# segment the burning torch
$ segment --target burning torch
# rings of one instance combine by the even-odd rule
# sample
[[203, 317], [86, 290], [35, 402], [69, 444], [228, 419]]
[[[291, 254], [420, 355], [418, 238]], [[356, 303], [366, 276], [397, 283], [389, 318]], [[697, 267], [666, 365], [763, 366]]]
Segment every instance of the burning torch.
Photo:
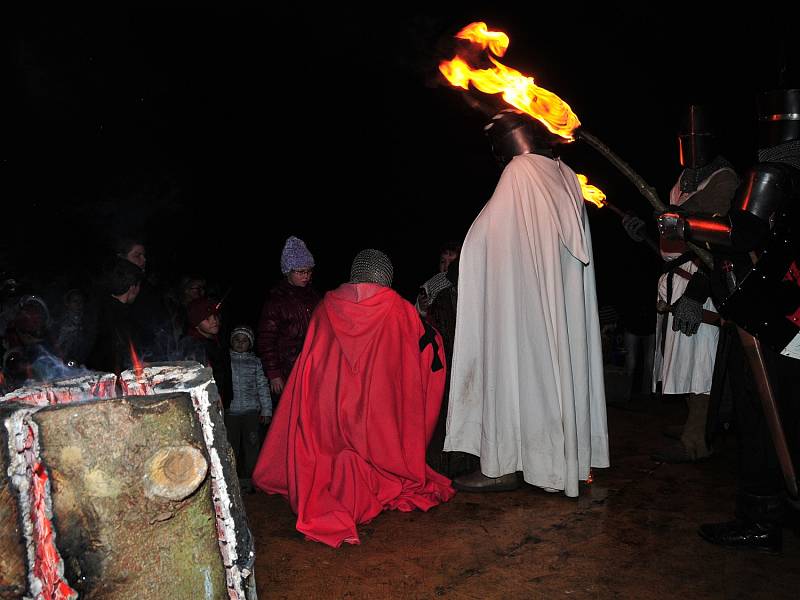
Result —
[[[456, 34], [456, 38], [470, 42], [468, 51], [440, 63], [439, 70], [452, 85], [469, 91], [471, 86], [480, 91], [489, 94], [501, 94], [504, 101], [542, 123], [550, 132], [568, 141], [582, 140], [601, 154], [628, 178], [659, 214], [665, 212], [666, 208], [653, 188], [623, 160], [597, 138], [582, 127], [579, 120], [568, 104], [552, 92], [536, 85], [534, 79], [500, 63], [497, 59], [505, 54], [509, 44], [509, 37], [503, 32], [489, 31], [485, 23], [477, 22], [469, 25]], [[482, 49], [492, 66], [484, 69], [473, 68], [469, 62], [474, 55], [476, 46]], [[712, 267], [714, 262], [708, 252], [690, 243], [689, 246], [707, 266]], [[489, 113], [482, 102], [473, 97], [466, 96], [467, 101], [474, 107]]]

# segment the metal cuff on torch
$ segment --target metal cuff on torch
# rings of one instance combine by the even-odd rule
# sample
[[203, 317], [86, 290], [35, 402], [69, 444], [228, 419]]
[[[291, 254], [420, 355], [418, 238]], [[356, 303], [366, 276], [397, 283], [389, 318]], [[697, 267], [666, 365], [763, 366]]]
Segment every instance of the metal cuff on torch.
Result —
[[676, 213], [662, 213], [656, 220], [660, 235], [664, 238], [670, 240], [685, 240], [685, 221], [683, 217]]

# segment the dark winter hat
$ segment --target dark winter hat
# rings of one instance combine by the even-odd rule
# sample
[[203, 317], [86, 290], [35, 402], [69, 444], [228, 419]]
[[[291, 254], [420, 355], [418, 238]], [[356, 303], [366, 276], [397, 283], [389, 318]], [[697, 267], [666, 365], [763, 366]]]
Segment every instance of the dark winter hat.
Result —
[[43, 335], [49, 320], [49, 312], [46, 305], [42, 299], [37, 296], [24, 296], [20, 301], [19, 307], [19, 311], [13, 321], [14, 325], [18, 332], [40, 337]]
[[291, 271], [315, 266], [314, 258], [307, 248], [304, 242], [297, 237], [291, 236], [287, 240], [282, 251], [281, 258], [281, 272], [285, 275]]
[[250, 327], [244, 326], [240, 326], [233, 329], [231, 333], [230, 340], [232, 341], [235, 336], [240, 335], [244, 335], [249, 341], [252, 348], [254, 344], [255, 339], [253, 331]]
[[187, 307], [187, 317], [190, 327], [196, 327], [213, 314], [218, 314], [218, 303], [207, 298], [199, 298], [201, 299], [196, 299], [189, 303]]

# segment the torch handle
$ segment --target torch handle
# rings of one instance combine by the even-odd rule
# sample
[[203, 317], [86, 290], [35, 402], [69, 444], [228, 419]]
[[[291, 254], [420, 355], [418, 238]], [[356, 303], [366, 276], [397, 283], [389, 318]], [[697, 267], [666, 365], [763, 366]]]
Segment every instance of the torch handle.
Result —
[[[574, 132], [575, 139], [581, 139], [601, 154], [628, 178], [653, 207], [657, 212], [665, 212], [666, 208], [659, 198], [655, 189], [651, 186], [623, 160], [595, 136], [580, 127]], [[689, 242], [688, 246], [709, 268], [713, 268], [713, 258], [709, 252]]]
[[[622, 219], [624, 219], [629, 216], [629, 215], [619, 208], [613, 204], [604, 199], [602, 200], [603, 206], [609, 209]], [[657, 244], [648, 236], [644, 236], [642, 240], [647, 246], [661, 258], [660, 250]]]

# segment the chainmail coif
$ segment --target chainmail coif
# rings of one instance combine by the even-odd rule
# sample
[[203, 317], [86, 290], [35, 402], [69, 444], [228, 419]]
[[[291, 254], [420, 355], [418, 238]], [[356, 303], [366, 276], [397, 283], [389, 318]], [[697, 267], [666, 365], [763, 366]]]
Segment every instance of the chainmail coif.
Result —
[[776, 146], [760, 149], [758, 152], [759, 161], [764, 162], [778, 162], [788, 164], [796, 168], [800, 169], [800, 140], [792, 140]]
[[359, 252], [356, 256], [352, 264], [351, 270], [350, 283], [373, 283], [381, 285], [385, 287], [391, 287], [393, 276], [393, 266], [388, 256], [384, 253], [375, 249], [366, 249]]

